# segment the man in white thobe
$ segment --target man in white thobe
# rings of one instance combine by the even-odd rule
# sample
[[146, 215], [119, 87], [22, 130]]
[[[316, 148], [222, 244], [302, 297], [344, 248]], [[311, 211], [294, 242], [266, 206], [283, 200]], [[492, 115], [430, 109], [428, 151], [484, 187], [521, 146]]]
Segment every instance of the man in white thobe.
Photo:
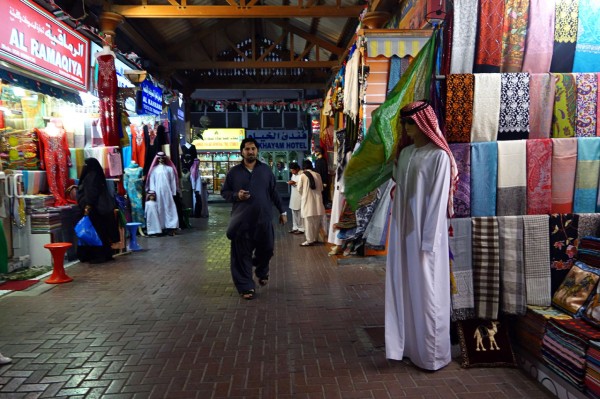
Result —
[[177, 210], [174, 197], [177, 193], [177, 188], [178, 180], [174, 165], [167, 158], [164, 152], [158, 152], [148, 174], [147, 190], [156, 192], [156, 199], [161, 229], [169, 229], [169, 234], [174, 235], [175, 230], [179, 227]]
[[401, 110], [404, 133], [415, 142], [401, 151], [394, 176], [397, 185], [395, 189], [387, 259], [385, 313], [385, 328], [386, 358], [399, 360], [406, 356], [418, 367], [428, 370], [437, 370], [447, 365], [451, 360], [450, 325], [451, 302], [448, 236], [448, 215], [452, 215], [451, 191], [457, 178], [457, 172], [446, 142], [438, 128], [437, 121], [432, 109], [426, 102], [417, 102], [408, 105]]

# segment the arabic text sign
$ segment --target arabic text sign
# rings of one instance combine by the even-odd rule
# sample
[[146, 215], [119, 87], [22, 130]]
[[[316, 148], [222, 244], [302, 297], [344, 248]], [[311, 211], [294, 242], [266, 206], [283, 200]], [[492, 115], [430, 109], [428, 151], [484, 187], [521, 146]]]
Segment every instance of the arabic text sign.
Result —
[[87, 92], [88, 82], [89, 40], [60, 21], [55, 20], [54, 16], [37, 5], [26, 0], [0, 0], [0, 14], [6, 18], [0, 26], [0, 60], [4, 60], [57, 81], [73, 88]]
[[235, 150], [239, 151], [241, 142], [245, 137], [245, 130], [242, 128], [224, 128], [222, 129], [206, 129], [202, 134], [203, 140], [194, 140], [193, 144], [194, 144], [198, 151], [215, 150]]
[[141, 92], [141, 102], [138, 103], [138, 106], [141, 107], [139, 114], [145, 114], [158, 115], [162, 113], [162, 106], [163, 100], [162, 91], [159, 87], [155, 86], [147, 80], [145, 80], [140, 84]]
[[247, 137], [254, 137], [259, 144], [260, 150], [270, 150], [293, 151], [308, 151], [308, 132], [303, 130], [247, 130]]

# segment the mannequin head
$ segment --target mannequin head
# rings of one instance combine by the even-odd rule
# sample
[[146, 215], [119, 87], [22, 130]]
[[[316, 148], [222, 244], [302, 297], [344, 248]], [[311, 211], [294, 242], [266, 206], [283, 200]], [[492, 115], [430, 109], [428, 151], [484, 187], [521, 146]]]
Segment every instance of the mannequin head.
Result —
[[159, 164], [165, 164], [166, 158], [166, 154], [163, 152], [158, 152], [157, 155], [157, 159]]

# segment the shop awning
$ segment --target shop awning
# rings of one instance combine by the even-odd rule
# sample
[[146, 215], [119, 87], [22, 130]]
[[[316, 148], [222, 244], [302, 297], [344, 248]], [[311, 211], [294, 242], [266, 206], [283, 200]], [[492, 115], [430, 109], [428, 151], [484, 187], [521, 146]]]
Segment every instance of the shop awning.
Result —
[[80, 105], [82, 105], [82, 101], [78, 92], [61, 89], [57, 87], [23, 75], [15, 72], [11, 70], [5, 69], [4, 65], [0, 64], [0, 79], [1, 79], [21, 88], [44, 94], [69, 102]]
[[390, 57], [394, 55], [401, 57], [408, 55], [416, 56], [420, 49], [424, 46], [431, 36], [433, 30], [411, 30], [389, 29], [383, 29], [371, 30], [365, 29], [360, 32], [367, 39], [367, 56], [372, 57], [383, 56]]

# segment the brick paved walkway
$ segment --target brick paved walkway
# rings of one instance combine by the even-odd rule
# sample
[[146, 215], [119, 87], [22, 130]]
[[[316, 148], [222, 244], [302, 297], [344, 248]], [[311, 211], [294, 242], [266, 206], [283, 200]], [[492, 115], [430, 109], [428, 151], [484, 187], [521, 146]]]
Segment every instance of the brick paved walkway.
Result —
[[75, 282], [56, 286], [40, 283], [26, 291], [13, 293], [0, 298], [0, 351], [14, 359], [13, 364], [0, 368], [0, 398], [262, 398], [329, 398], [550, 398], [543, 388], [517, 369], [461, 369], [456, 362], [435, 373], [421, 371], [406, 363], [387, 361], [376, 332], [383, 323], [384, 269], [381, 265], [364, 264], [340, 265], [326, 255], [327, 248], [323, 246], [301, 248], [302, 237], [286, 234], [290, 226], [277, 228], [276, 255], [273, 260], [269, 286], [258, 289], [258, 298], [252, 302], [240, 299], [231, 282], [228, 265], [229, 243], [224, 235], [229, 209], [227, 204], [213, 204], [210, 219], [193, 219], [194, 229], [184, 231], [176, 237], [140, 238], [139, 243], [148, 250], [118, 257], [114, 263], [97, 265], [77, 264], [66, 270]]

